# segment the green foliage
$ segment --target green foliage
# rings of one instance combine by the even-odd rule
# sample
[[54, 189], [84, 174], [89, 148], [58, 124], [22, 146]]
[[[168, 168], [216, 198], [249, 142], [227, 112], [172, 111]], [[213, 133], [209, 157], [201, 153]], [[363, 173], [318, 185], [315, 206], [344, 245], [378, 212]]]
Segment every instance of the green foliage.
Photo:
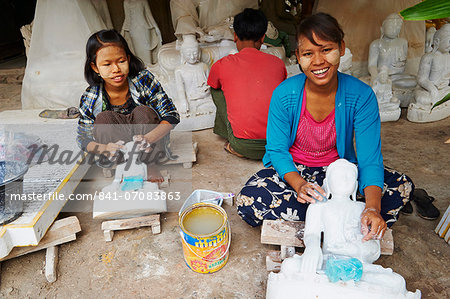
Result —
[[400, 15], [406, 20], [428, 20], [445, 18], [450, 17], [450, 0], [426, 0], [419, 3], [400, 12]]
[[448, 93], [444, 98], [437, 102], [432, 106], [431, 111], [436, 107], [448, 101], [449, 99], [450, 101], [450, 93]]

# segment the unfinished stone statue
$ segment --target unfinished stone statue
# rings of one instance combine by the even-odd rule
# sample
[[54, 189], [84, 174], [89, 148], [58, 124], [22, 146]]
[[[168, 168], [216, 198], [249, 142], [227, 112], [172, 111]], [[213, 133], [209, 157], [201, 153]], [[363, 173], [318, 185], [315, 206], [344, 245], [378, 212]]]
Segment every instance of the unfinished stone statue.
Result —
[[448, 101], [438, 106], [431, 110], [432, 106], [446, 96], [450, 91], [450, 24], [445, 24], [434, 34], [433, 43], [433, 51], [429, 53], [425, 53], [421, 58], [418, 76], [418, 87], [415, 92], [415, 102], [410, 104], [407, 116], [408, 120], [415, 122], [430, 122], [440, 120], [450, 116], [450, 102]]
[[43, 0], [37, 2], [33, 26], [30, 47], [27, 58], [27, 64], [23, 81], [21, 98], [23, 109], [57, 108], [78, 107], [81, 94], [85, 91], [87, 84], [84, 77], [83, 66], [85, 62], [85, 48], [88, 37], [94, 32], [105, 28], [93, 5], [90, 1], [55, 0]]
[[[372, 264], [380, 256], [380, 244], [378, 240], [362, 241], [363, 236], [361, 232], [361, 215], [366, 204], [355, 200], [356, 196], [358, 171], [356, 166], [344, 159], [339, 159], [328, 166], [324, 183], [324, 187], [330, 199], [326, 201], [309, 205], [306, 215], [304, 237], [305, 250], [302, 256], [295, 255], [283, 261], [280, 273], [270, 273], [267, 286], [266, 298], [270, 299], [277, 298], [374, 298], [382, 299], [392, 298], [420, 298], [421, 294], [419, 290], [414, 293], [407, 291], [404, 278], [388, 268]], [[358, 281], [351, 280], [332, 283], [325, 274], [327, 261], [334, 258], [341, 259], [357, 258], [362, 264], [362, 275]], [[323, 245], [321, 249], [321, 235], [323, 231]]]
[[147, 181], [147, 165], [139, 161], [139, 153], [135, 141], [131, 141], [125, 144], [125, 148], [120, 150], [124, 153], [125, 162], [117, 166], [115, 176], [113, 182], [102, 189], [102, 196], [108, 200], [95, 200], [93, 217], [105, 219], [108, 218], [122, 218], [147, 215], [154, 213], [165, 212], [167, 209], [166, 201], [161, 199], [161, 190], [159, 190], [157, 183]]
[[106, 0], [91, 0], [92, 3], [98, 15], [102, 20], [104, 24], [107, 29], [113, 29], [113, 25]]
[[402, 27], [403, 21], [397, 13], [393, 13], [386, 18], [383, 23], [381, 29], [381, 37], [370, 44], [368, 65], [368, 69], [371, 77], [371, 83], [374, 83], [382, 66], [387, 66], [389, 75], [393, 85], [394, 95], [396, 97], [400, 100], [402, 107], [407, 107], [412, 100], [413, 96], [413, 90], [417, 83], [416, 82], [415, 76], [405, 73], [408, 48], [408, 43], [406, 39], [399, 37], [400, 31]]
[[30, 45], [32, 32], [33, 22], [29, 23], [31, 24], [23, 25], [20, 29], [20, 31], [22, 35], [24, 43], [26, 56], [28, 57], [28, 53]]
[[258, 0], [170, 0], [170, 6], [173, 25], [177, 39], [182, 40], [184, 35], [196, 35], [200, 41], [211, 42], [217, 42], [223, 39], [234, 39], [229, 26], [224, 20], [235, 15], [240, 12], [246, 7], [258, 9]]
[[393, 97], [392, 86], [392, 82], [389, 78], [387, 66], [382, 66], [374, 83], [372, 87], [376, 95], [378, 102], [380, 117], [382, 122], [394, 121], [398, 120], [401, 114], [401, 110], [399, 106], [400, 102], [397, 98]]
[[133, 53], [139, 57], [147, 65], [156, 64], [158, 52], [162, 44], [162, 36], [158, 26], [152, 14], [147, 0], [124, 0], [124, 9], [125, 17], [121, 32], [127, 41]]

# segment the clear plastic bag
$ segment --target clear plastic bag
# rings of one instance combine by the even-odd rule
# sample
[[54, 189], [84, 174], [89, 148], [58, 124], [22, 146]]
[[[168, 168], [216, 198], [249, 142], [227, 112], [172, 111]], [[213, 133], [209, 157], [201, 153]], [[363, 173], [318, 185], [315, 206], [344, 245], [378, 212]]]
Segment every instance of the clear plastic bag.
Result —
[[14, 132], [0, 129], [0, 161], [4, 161], [15, 162], [21, 164], [26, 164], [29, 166], [33, 165], [39, 162], [44, 162], [48, 160], [48, 156], [47, 153], [43, 152], [43, 146], [44, 144], [38, 136], [31, 134], [19, 132]]
[[345, 281], [353, 280], [358, 281], [361, 279], [363, 271], [363, 266], [361, 261], [355, 258], [345, 257], [340, 257], [332, 256], [327, 260], [326, 265], [325, 273], [330, 281], [334, 283], [340, 280]]
[[179, 215], [187, 208], [193, 204], [202, 202], [211, 203], [221, 206], [224, 198], [228, 198], [233, 196], [233, 194], [224, 194], [219, 192], [208, 190], [197, 189], [186, 199], [183, 205], [180, 210]]

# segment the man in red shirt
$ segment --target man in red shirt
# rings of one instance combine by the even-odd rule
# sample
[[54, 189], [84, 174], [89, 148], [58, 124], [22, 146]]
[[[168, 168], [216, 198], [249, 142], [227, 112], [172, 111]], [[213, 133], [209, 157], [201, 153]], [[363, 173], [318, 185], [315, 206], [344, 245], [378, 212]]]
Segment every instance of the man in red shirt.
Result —
[[207, 84], [212, 87], [211, 92], [217, 109], [214, 129], [214, 133], [228, 139], [223, 148], [238, 156], [261, 160], [265, 152], [267, 119], [270, 101], [273, 91], [287, 76], [286, 68], [282, 60], [273, 55], [264, 53], [259, 50], [263, 42], [268, 22], [262, 11], [246, 8], [244, 11], [235, 16], [233, 25], [234, 29], [234, 39], [239, 52], [233, 55], [229, 55], [216, 62], [211, 68]]

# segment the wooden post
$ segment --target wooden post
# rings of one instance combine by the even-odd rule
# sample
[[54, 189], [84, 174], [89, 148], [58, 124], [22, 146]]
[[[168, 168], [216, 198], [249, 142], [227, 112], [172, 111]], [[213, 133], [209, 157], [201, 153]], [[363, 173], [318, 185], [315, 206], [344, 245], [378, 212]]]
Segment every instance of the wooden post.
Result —
[[57, 277], [57, 272], [56, 268], [58, 263], [58, 246], [53, 246], [46, 249], [46, 254], [45, 271], [45, 275], [48, 281], [48, 282], [52, 283], [56, 281]]

